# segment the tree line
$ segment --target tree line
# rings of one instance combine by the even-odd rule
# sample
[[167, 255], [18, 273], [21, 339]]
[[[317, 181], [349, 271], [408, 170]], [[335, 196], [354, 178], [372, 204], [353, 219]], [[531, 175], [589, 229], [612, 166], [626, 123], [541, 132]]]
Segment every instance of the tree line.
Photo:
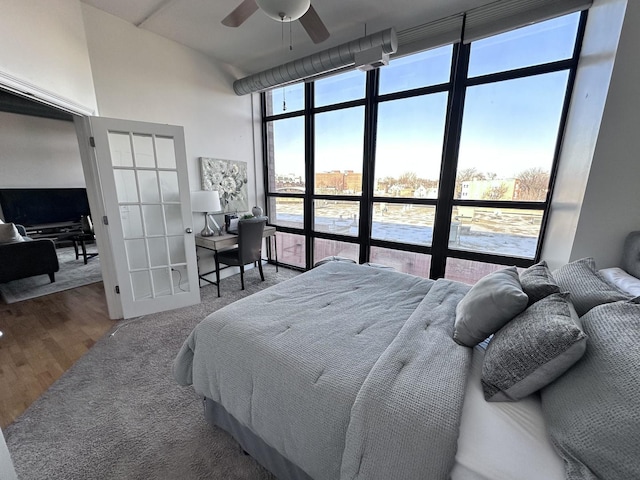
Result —
[[[532, 167], [522, 171], [513, 177], [516, 181], [517, 189], [517, 194], [514, 200], [523, 201], [545, 201], [550, 181], [550, 173], [539, 167]], [[487, 180], [498, 180], [498, 174], [491, 172], [484, 173], [479, 171], [474, 167], [459, 170], [456, 177], [455, 194], [455, 198], [461, 198], [463, 182], [476, 180], [480, 181]], [[509, 188], [505, 181], [491, 186], [483, 193], [483, 199], [492, 200], [501, 199]]]
[[[517, 191], [513, 199], [520, 201], [545, 201], [551, 174], [538, 166], [521, 171], [514, 178]], [[416, 190], [421, 187], [429, 189], [438, 187], [438, 180], [419, 177], [415, 172], [406, 172], [397, 177], [387, 176], [378, 180], [378, 189], [387, 192], [393, 187], [399, 187], [403, 189]], [[497, 173], [493, 172], [482, 172], [474, 167], [458, 170], [455, 185], [455, 198], [461, 198], [463, 183], [471, 181], [494, 181], [499, 180]], [[510, 190], [507, 180], [488, 186], [482, 194], [482, 199], [489, 200], [500, 200]]]

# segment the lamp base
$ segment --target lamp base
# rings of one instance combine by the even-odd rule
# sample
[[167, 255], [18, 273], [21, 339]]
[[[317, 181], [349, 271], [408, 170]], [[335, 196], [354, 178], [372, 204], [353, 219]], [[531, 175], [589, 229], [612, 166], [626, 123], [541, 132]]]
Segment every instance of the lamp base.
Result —
[[207, 214], [205, 214], [205, 225], [204, 229], [199, 234], [203, 237], [209, 237], [214, 235], [215, 231], [210, 228]]
[[213, 223], [218, 233], [218, 235], [222, 235], [223, 233], [222, 229], [218, 223], [216, 221], [213, 215], [208, 213], [207, 218], [210, 219]]

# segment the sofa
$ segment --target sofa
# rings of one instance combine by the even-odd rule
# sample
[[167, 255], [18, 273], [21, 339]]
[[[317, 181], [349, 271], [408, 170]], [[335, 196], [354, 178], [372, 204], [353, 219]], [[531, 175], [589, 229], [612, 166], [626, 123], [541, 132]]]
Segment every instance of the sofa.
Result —
[[51, 282], [55, 282], [55, 274], [59, 269], [59, 264], [54, 242], [49, 239], [32, 239], [27, 236], [23, 226], [6, 223], [0, 225], [2, 232], [0, 232], [0, 283], [45, 274], [49, 275]]

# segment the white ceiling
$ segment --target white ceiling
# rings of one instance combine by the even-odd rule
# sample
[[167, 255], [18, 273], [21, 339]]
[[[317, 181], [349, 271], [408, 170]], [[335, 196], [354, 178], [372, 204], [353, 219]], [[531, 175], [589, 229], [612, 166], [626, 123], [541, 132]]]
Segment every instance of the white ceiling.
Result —
[[365, 32], [369, 34], [392, 27], [399, 31], [468, 10], [479, 5], [489, 3], [493, 0], [312, 0], [312, 4], [330, 33], [330, 38], [321, 44], [313, 44], [298, 21], [291, 24], [293, 51], [289, 50], [289, 24], [285, 24], [284, 45], [282, 38], [282, 25], [259, 10], [238, 28], [225, 27], [220, 23], [242, 0], [81, 0], [85, 3], [121, 18], [137, 26], [195, 49], [214, 59], [234, 66], [244, 74], [252, 74], [364, 36]]

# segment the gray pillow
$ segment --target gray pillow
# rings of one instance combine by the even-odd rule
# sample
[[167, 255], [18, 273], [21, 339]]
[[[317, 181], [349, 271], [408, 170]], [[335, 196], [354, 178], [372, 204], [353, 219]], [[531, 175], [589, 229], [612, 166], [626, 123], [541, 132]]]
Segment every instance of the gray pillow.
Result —
[[349, 258], [337, 256], [329, 256], [322, 259], [315, 263], [314, 267], [317, 267], [331, 262], [338, 261], [352, 263], [357, 263], [356, 261]]
[[626, 238], [623, 249], [622, 266], [623, 270], [635, 277], [640, 278], [640, 231], [629, 232]]
[[570, 292], [570, 298], [579, 316], [583, 316], [592, 308], [598, 305], [626, 300], [632, 297], [611, 286], [597, 271], [594, 258], [588, 257], [567, 264], [553, 272], [553, 276], [562, 291], [566, 291]]
[[559, 293], [560, 289], [552, 275], [547, 265], [546, 261], [542, 261], [529, 267], [523, 271], [519, 275], [523, 291], [529, 296], [529, 305], [530, 305], [554, 293]]
[[508, 267], [485, 276], [476, 283], [457, 305], [453, 339], [459, 344], [472, 347], [486, 339], [490, 335], [494, 333], [526, 308], [528, 301], [528, 297], [522, 290], [516, 267]]
[[24, 238], [21, 236], [16, 227], [13, 223], [2, 223], [0, 226], [0, 244], [20, 242], [24, 241]]
[[585, 355], [562, 376], [541, 390], [542, 411], [554, 445], [565, 462], [567, 479], [640, 479], [640, 305], [630, 302], [617, 302], [594, 307], [582, 319], [584, 329], [589, 338]]
[[368, 262], [361, 264], [367, 266], [374, 268], [377, 268], [389, 270], [394, 270], [395, 272], [395, 268], [386, 265], [375, 263]]
[[586, 348], [587, 337], [580, 327], [578, 317], [567, 297], [568, 293], [555, 293], [542, 299], [529, 307], [495, 334], [488, 345], [483, 362], [482, 375], [482, 385], [486, 401], [515, 401], [523, 398], [545, 386], [557, 378], [582, 357]]

